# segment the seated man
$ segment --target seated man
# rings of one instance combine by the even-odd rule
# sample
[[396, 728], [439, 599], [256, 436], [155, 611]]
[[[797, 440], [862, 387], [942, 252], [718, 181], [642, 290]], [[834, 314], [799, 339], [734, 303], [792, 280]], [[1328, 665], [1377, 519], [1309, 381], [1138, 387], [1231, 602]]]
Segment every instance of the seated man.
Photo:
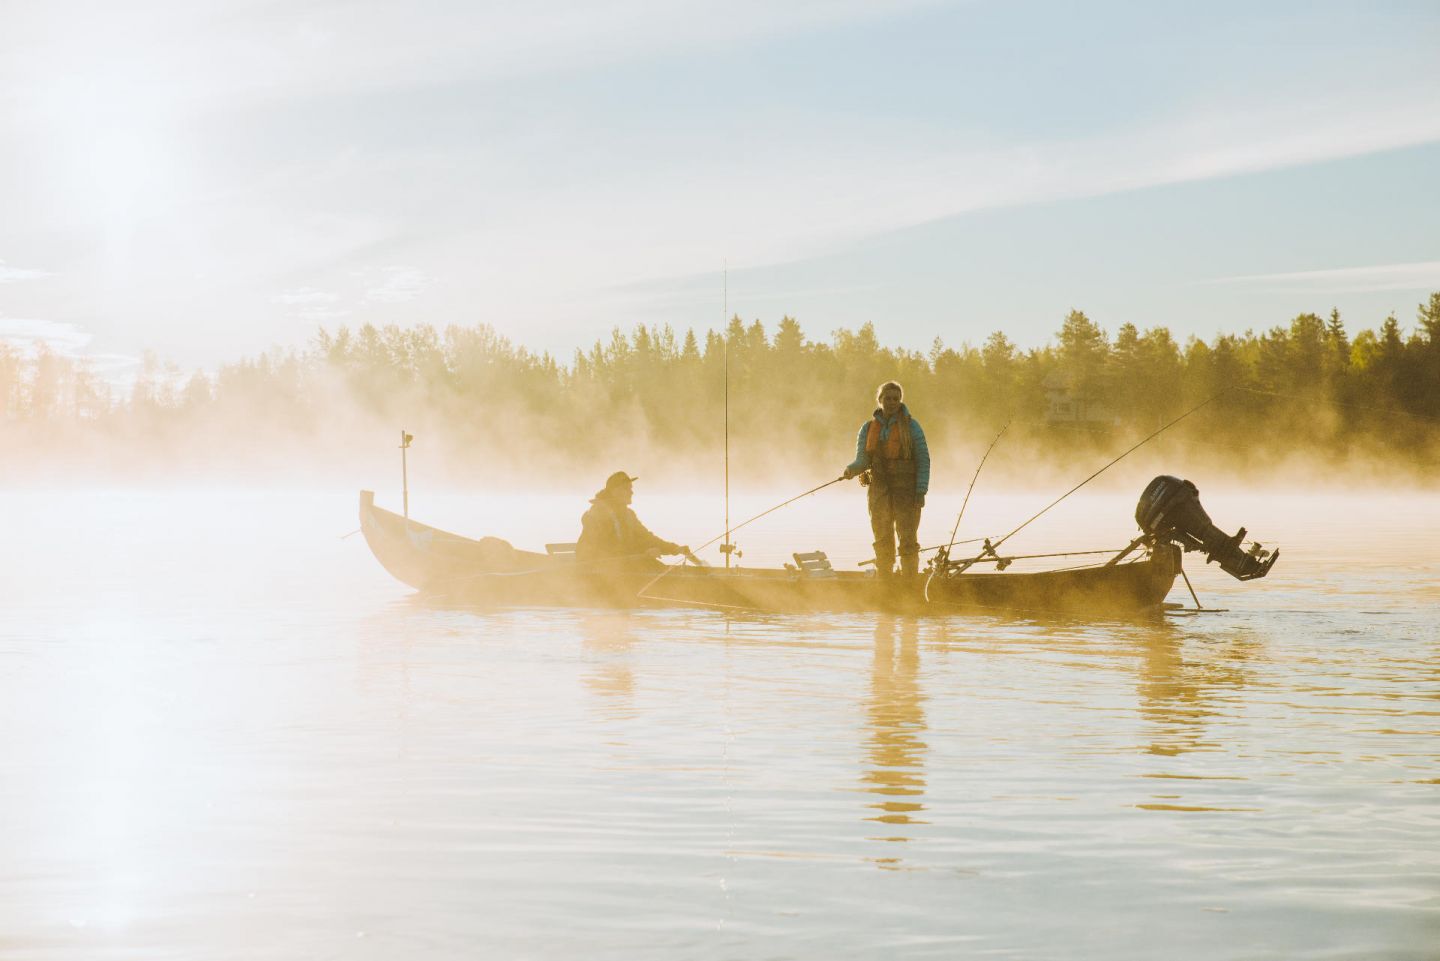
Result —
[[582, 531], [576, 545], [576, 559], [580, 564], [646, 569], [659, 567], [656, 557], [660, 555], [691, 554], [688, 547], [663, 540], [643, 526], [630, 506], [633, 498], [633, 482], [639, 479], [617, 471], [608, 478], [604, 488], [592, 498], [590, 507], [582, 517]]

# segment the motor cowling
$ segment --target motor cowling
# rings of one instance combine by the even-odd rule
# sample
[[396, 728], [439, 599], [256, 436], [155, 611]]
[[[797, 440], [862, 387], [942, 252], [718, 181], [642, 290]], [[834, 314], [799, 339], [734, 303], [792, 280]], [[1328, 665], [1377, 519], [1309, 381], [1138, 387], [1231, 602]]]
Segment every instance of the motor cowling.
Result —
[[1241, 581], [1265, 577], [1278, 558], [1280, 551], [1266, 551], [1257, 542], [1247, 551], [1240, 546], [1247, 532], [1242, 526], [1235, 535], [1227, 535], [1214, 524], [1200, 502], [1198, 489], [1192, 482], [1168, 475], [1153, 478], [1141, 495], [1135, 513], [1136, 522], [1144, 533], [1158, 540], [1178, 544], [1184, 551], [1204, 551], [1207, 562], [1218, 562], [1222, 570]]

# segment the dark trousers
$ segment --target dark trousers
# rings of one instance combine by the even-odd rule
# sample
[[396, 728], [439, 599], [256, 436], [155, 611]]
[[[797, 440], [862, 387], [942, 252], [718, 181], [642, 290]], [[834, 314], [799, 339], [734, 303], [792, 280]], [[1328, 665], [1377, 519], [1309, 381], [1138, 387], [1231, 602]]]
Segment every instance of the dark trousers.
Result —
[[887, 487], [872, 483], [868, 490], [868, 503], [874, 541], [875, 560], [878, 574], [884, 578], [893, 572], [898, 538], [901, 574], [917, 575], [919, 554], [918, 533], [921, 512], [914, 491]]

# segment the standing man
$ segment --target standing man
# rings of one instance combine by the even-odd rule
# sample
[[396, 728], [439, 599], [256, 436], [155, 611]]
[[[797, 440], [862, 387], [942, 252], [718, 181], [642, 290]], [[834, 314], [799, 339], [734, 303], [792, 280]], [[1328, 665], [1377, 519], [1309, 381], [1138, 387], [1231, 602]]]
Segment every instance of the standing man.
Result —
[[576, 560], [582, 563], [626, 569], [660, 568], [656, 556], [679, 554], [690, 556], [690, 547], [666, 541], [648, 530], [630, 507], [633, 497], [633, 482], [638, 479], [620, 470], [607, 479], [605, 487], [592, 498], [590, 507], [582, 517], [582, 531], [576, 545]]
[[873, 418], [859, 429], [855, 459], [844, 471], [845, 478], [860, 476], [862, 484], [868, 484], [868, 504], [873, 533], [877, 574], [884, 579], [892, 575], [898, 536], [901, 574], [907, 576], [918, 575], [918, 526], [929, 482], [930, 458], [924, 432], [902, 402], [903, 388], [892, 380], [881, 385], [877, 392], [878, 409], [874, 411]]

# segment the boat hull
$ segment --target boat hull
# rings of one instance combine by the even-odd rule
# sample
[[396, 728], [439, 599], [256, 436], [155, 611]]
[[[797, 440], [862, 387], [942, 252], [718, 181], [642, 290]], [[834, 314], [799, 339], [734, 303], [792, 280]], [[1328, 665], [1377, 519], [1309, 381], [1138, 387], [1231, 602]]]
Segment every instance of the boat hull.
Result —
[[1028, 573], [964, 573], [927, 582], [925, 577], [881, 581], [871, 574], [839, 572], [820, 577], [786, 569], [732, 569], [675, 567], [656, 580], [660, 570], [589, 571], [573, 562], [515, 549], [495, 538], [469, 539], [421, 524], [375, 506], [372, 492], [360, 492], [360, 526], [375, 557], [397, 579], [430, 596], [479, 605], [571, 607], [626, 607], [681, 606], [764, 612], [877, 611], [940, 614], [969, 610], [1060, 612], [1092, 616], [1160, 609], [1180, 570], [1180, 549], [1165, 544], [1145, 559], [1115, 565]]

